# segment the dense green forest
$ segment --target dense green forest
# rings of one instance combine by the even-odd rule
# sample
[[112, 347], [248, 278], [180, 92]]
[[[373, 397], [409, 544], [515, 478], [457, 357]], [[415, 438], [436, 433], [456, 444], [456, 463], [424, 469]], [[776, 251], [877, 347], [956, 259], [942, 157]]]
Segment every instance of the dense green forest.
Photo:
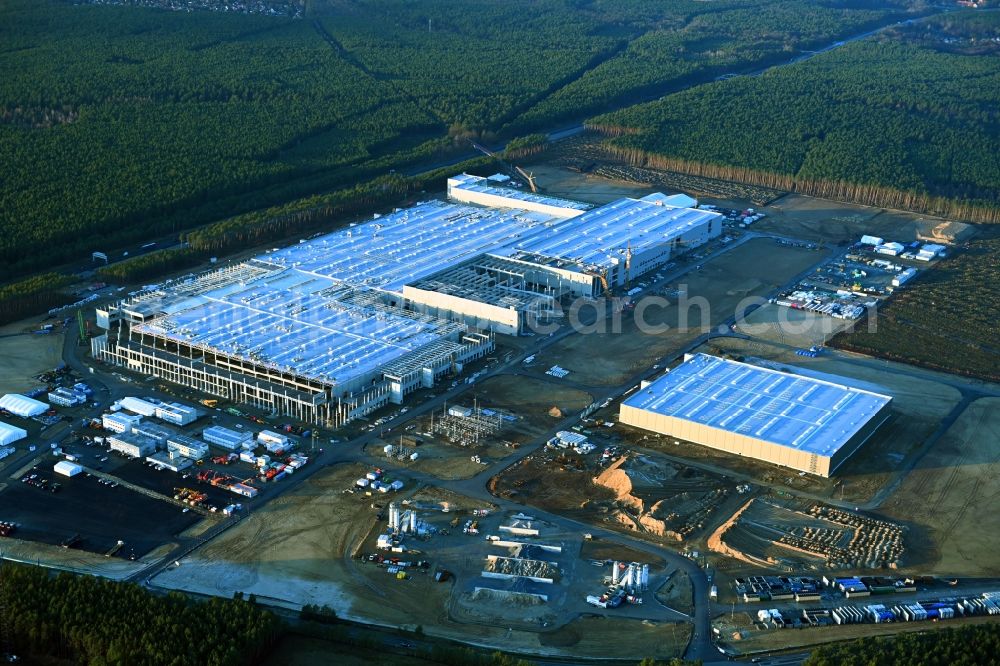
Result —
[[61, 290], [73, 280], [68, 276], [52, 272], [48, 272], [19, 280], [0, 286], [0, 324], [18, 320], [26, 316], [45, 311], [58, 305], [62, 305], [73, 300]]
[[871, 331], [866, 324], [860, 324], [856, 332], [838, 335], [832, 342], [834, 346], [1000, 382], [1000, 320], [996, 317], [1000, 307], [1000, 229], [989, 227], [957, 254], [929, 271], [924, 272], [893, 296], [877, 314], [876, 327]]
[[6, 166], [0, 178], [0, 281], [86, 257], [91, 251], [174, 233], [235, 215], [353, 186], [414, 164], [438, 161], [471, 136], [508, 138], [615, 102], [641, 90], [715, 67], [749, 65], [895, 17], [910, 0], [883, 3], [838, 0], [806, 6], [805, 0], [738, 0], [616, 3], [575, 0], [467, 0], [463, 2], [383, 0], [318, 0], [304, 19], [206, 12], [182, 13], [136, 7], [76, 5], [55, 0], [9, 0], [0, 7], [0, 162]]
[[631, 163], [750, 183], [872, 205], [934, 212], [971, 221], [1000, 222], [1000, 89], [1000, 14], [953, 14], [896, 28], [882, 35], [853, 43], [798, 64], [773, 70], [759, 77], [743, 77], [700, 86], [654, 102], [597, 117], [588, 124], [613, 137], [605, 143], [610, 153]]
[[869, 638], [817, 648], [804, 662], [804, 666], [897, 666], [903, 664], [907, 666], [974, 666], [996, 663], [1000, 648], [1000, 625], [993, 623], [919, 633], [907, 633], [896, 636]]
[[43, 657], [57, 658], [70, 663], [115, 665], [148, 664], [207, 666], [239, 665], [258, 661], [278, 638], [280, 625], [276, 617], [248, 601], [214, 599], [204, 602], [193, 602], [179, 592], [157, 597], [135, 585], [64, 573], [53, 575], [46, 569], [5, 563], [0, 571], [0, 594], [4, 616], [5, 639], [10, 641], [13, 651], [32, 663]]
[[656, 21], [613, 58], [606, 60], [537, 104], [511, 124], [520, 129], [550, 125], [554, 121], [594, 113], [633, 102], [637, 96], [662, 93], [667, 90], [725, 73], [741, 71], [753, 65], [786, 61], [805, 50], [828, 46], [843, 34], [857, 34], [872, 26], [885, 24], [890, 17], [902, 16], [902, 6], [891, 2], [865, 9], [855, 4], [833, 2], [819, 4], [805, 0], [774, 2], [770, 0], [704, 3], [692, 1], [672, 3], [674, 14], [667, 19]]

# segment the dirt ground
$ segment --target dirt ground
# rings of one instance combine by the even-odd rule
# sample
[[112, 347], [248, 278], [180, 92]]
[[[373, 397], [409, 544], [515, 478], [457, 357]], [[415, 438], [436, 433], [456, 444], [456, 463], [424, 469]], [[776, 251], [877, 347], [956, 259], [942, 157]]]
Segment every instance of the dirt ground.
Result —
[[[526, 457], [500, 475], [491, 479], [490, 490], [497, 496], [518, 498], [523, 497], [533, 505], [546, 510], [584, 518], [592, 517], [587, 505], [609, 503], [616, 497], [611, 490], [595, 485], [593, 479], [595, 472], [581, 455], [570, 452], [554, 452], [542, 450]], [[604, 507], [605, 520], [610, 520], [608, 508]]]
[[[865, 624], [819, 627], [807, 627], [799, 629], [775, 629], [765, 630], [754, 628], [750, 617], [745, 613], [739, 612], [732, 618], [728, 613], [715, 619], [714, 624], [722, 633], [722, 641], [741, 654], [750, 654], [776, 650], [794, 649], [827, 643], [883, 635], [929, 631], [968, 624], [977, 624], [1000, 621], [996, 616], [963, 618], [941, 622], [924, 622], [877, 624]], [[738, 640], [732, 640], [733, 631], [739, 631], [744, 638]]]
[[[295, 609], [306, 603], [331, 606], [341, 617], [374, 621], [411, 629], [420, 623], [428, 634], [552, 654], [575, 652], [575, 647], [560, 648], [541, 644], [538, 626], [532, 631], [495, 623], [462, 623], [453, 617], [450, 602], [458, 584], [468, 585], [468, 576], [462, 572], [458, 582], [436, 583], [431, 576], [440, 558], [449, 571], [479, 571], [483, 558], [469, 550], [474, 546], [485, 551], [490, 547], [481, 537], [467, 536], [452, 527], [452, 534], [432, 536], [431, 542], [411, 541], [407, 558], [429, 558], [433, 566], [425, 571], [414, 571], [403, 581], [388, 573], [385, 567], [351, 558], [356, 554], [373, 552], [375, 536], [384, 523], [376, 513], [391, 498], [343, 492], [367, 469], [359, 465], [343, 465], [319, 473], [298, 488], [270, 502], [242, 522], [153, 580], [160, 587], [230, 597], [237, 591], [255, 595], [264, 603]], [[438, 527], [448, 526], [452, 513], [491, 507], [445, 490], [427, 487], [391, 496], [405, 508], [415, 507]], [[502, 518], [491, 516], [488, 520], [496, 522]], [[449, 513], [437, 513], [447, 506]]]
[[585, 391], [561, 385], [559, 379], [547, 377], [535, 378], [511, 375], [500, 375], [477, 385], [476, 393], [482, 405], [503, 409], [519, 417], [517, 421], [512, 423], [500, 433], [504, 437], [523, 444], [543, 435], [561, 419], [548, 413], [554, 406], [567, 415], [580, 411], [592, 402], [592, 396]]
[[364, 613], [364, 609], [354, 607], [375, 595], [357, 580], [350, 557], [352, 550], [376, 524], [375, 511], [369, 508], [370, 498], [342, 493], [367, 470], [361, 465], [341, 466], [315, 476], [294, 491], [275, 499], [212, 542], [182, 560], [180, 566], [169, 569], [153, 580], [159, 586], [228, 597], [239, 591], [255, 594], [268, 602], [295, 608], [307, 603], [332, 606], [339, 615]]
[[806, 240], [824, 241], [832, 243], [855, 242], [864, 234], [873, 235], [904, 243], [916, 240], [918, 228], [928, 228], [945, 221], [934, 217], [843, 203], [794, 194], [789, 194], [763, 209], [768, 216], [754, 225], [754, 230], [773, 232]]
[[[484, 470], [484, 465], [510, 456], [516, 449], [503, 445], [498, 442], [491, 442], [478, 446], [462, 446], [440, 437], [430, 438], [418, 434], [422, 441], [419, 446], [406, 448], [418, 454], [418, 459], [414, 461], [406, 458], [402, 460], [392, 459], [391, 466], [429, 474], [443, 480], [456, 480], [469, 478]], [[365, 446], [365, 452], [377, 459], [385, 454], [383, 450], [386, 444], [399, 445], [399, 440], [392, 440], [390, 435], [385, 439], [376, 439]], [[481, 462], [475, 462], [472, 456], [478, 456]]]
[[3, 371], [0, 375], [0, 394], [15, 392], [22, 393], [41, 384], [34, 376], [53, 368], [60, 364], [64, 337], [61, 332], [44, 335], [38, 335], [31, 333], [22, 333], [29, 322], [21, 322], [16, 324], [0, 327], [0, 367]]
[[[765, 296], [823, 258], [819, 252], [803, 248], [780, 245], [769, 239], [753, 239], [682, 276], [678, 283], [669, 285], [662, 292], [646, 294], [666, 299], [667, 306], [641, 300], [634, 310], [624, 312], [618, 321], [612, 320], [602, 329], [582, 332], [562, 340], [538, 355], [531, 367], [540, 375], [555, 364], [571, 371], [566, 381], [588, 386], [612, 386], [621, 384], [636, 373], [675, 353], [703, 333], [713, 329], [735, 314], [743, 299]], [[659, 330], [665, 324], [668, 330]]]
[[577, 654], [585, 654], [590, 658], [616, 658], [631, 657], [638, 659], [648, 656], [665, 659], [681, 656], [689, 641], [693, 626], [687, 623], [662, 623], [595, 616], [581, 618], [553, 632], [540, 635], [540, 643], [545, 646], [572, 648]]
[[982, 398], [972, 403], [942, 438], [882, 506], [882, 511], [892, 517], [915, 526], [926, 538], [920, 542], [927, 548], [918, 561], [922, 572], [945, 575], [1000, 576], [1000, 555], [997, 551], [996, 535], [1000, 532], [1000, 515], [995, 509], [1000, 490], [997, 484], [1000, 473], [1000, 398]]
[[823, 345], [828, 339], [851, 326], [852, 322], [804, 310], [798, 310], [769, 303], [757, 309], [745, 318], [743, 322], [736, 324], [739, 332], [769, 341], [801, 348], [807, 348], [814, 345]]
[[657, 600], [665, 606], [689, 615], [693, 614], [694, 610], [693, 597], [693, 587], [689, 576], [677, 570], [670, 578], [655, 594]]
[[595, 560], [613, 560], [633, 562], [651, 565], [651, 569], [662, 566], [662, 560], [652, 556], [644, 551], [640, 551], [617, 543], [598, 539], [584, 540], [581, 550], [580, 558]]
[[641, 197], [655, 191], [653, 187], [642, 184], [608, 179], [597, 175], [576, 173], [562, 167], [538, 164], [532, 166], [532, 173], [546, 195], [571, 199], [596, 204], [604, 204], [626, 197]]

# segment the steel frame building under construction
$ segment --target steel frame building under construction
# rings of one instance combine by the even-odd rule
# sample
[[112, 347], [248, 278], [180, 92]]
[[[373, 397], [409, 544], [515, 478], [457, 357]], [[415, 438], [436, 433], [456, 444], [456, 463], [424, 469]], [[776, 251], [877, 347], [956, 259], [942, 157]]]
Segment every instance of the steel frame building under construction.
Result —
[[[673, 252], [703, 243], [721, 232], [721, 215], [668, 205], [668, 198], [625, 199], [597, 208], [526, 195], [511, 189], [509, 198], [491, 208], [437, 201], [426, 202], [218, 270], [150, 287], [97, 311], [99, 326], [107, 331], [91, 341], [95, 358], [212, 394], [334, 428], [433, 383], [493, 350], [493, 332], [522, 333], [527, 316], [545, 316], [565, 297], [596, 297], [667, 261]], [[570, 217], [519, 208], [526, 202], [572, 213]], [[503, 199], [505, 188], [489, 187], [489, 196]], [[482, 189], [471, 176], [463, 183]]]

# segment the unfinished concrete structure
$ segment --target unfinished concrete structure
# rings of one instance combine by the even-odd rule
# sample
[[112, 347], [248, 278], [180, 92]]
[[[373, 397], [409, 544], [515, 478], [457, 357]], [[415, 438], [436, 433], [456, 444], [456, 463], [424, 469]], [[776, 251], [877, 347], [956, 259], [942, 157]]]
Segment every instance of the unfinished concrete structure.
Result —
[[675, 251], [705, 242], [722, 230], [720, 214], [671, 206], [668, 198], [625, 199], [600, 207], [512, 191], [506, 194], [469, 180], [466, 193], [486, 188], [491, 197], [508, 197], [490, 209], [433, 200], [282, 249], [273, 250], [233, 266], [153, 286], [97, 311], [98, 325], [108, 332], [91, 340], [94, 357], [222, 397], [333, 428], [389, 403], [401, 403], [406, 395], [456, 372], [493, 349], [493, 332], [518, 334], [530, 317], [546, 317], [564, 297], [596, 297], [667, 261]]

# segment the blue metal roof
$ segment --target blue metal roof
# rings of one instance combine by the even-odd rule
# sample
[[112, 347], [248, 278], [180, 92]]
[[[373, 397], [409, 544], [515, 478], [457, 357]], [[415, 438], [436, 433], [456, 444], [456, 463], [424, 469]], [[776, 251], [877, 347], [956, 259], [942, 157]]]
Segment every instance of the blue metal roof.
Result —
[[880, 409], [891, 401], [891, 397], [859, 389], [703, 354], [697, 354], [624, 401], [624, 405], [686, 420], [795, 449], [830, 457], [857, 433]]

